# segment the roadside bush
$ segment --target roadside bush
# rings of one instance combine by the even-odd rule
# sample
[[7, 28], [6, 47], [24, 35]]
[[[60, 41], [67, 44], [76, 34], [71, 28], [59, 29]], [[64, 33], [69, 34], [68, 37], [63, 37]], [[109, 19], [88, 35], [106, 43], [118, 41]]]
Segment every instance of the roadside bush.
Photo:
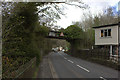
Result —
[[[38, 11], [36, 3], [15, 3], [10, 6], [14, 6], [12, 10], [10, 9], [11, 10], [10, 14], [6, 14], [8, 13], [4, 9], [3, 12], [5, 13], [7, 13], [2, 16], [2, 24], [3, 22], [2, 31], [2, 49], [2, 53], [3, 61], [2, 63], [3, 69], [2, 73], [4, 74], [7, 73], [12, 74], [10, 73], [16, 70], [22, 65], [23, 65], [29, 61], [33, 58], [36, 57], [37, 61], [36, 61], [38, 66], [42, 58], [41, 51], [42, 49], [44, 53], [45, 48], [46, 44], [43, 42], [47, 42], [47, 40], [45, 40], [45, 36], [48, 34], [48, 30], [46, 26], [40, 25], [39, 21], [38, 17], [39, 18], [38, 14], [35, 13]], [[3, 77], [4, 78], [6, 75], [3, 76]], [[7, 4], [9, 3], [4, 3]]]

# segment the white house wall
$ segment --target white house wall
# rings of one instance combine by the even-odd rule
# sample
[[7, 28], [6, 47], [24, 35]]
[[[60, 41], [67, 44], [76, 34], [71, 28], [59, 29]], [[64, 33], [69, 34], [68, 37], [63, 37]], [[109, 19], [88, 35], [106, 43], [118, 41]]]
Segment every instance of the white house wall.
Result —
[[[113, 27], [109, 27], [97, 28], [95, 30], [95, 45], [118, 45], [118, 26], [111, 26]], [[101, 30], [104, 29], [111, 29], [111, 37], [101, 37]]]

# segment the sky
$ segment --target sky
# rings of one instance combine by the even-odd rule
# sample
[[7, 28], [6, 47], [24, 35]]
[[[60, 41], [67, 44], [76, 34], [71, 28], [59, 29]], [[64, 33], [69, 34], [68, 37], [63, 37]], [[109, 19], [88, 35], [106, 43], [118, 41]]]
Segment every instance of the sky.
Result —
[[[66, 1], [70, 2], [75, 1], [73, 3], [77, 4], [78, 1], [81, 1], [88, 5], [90, 8], [88, 9], [83, 10], [83, 9], [77, 7], [64, 4], [60, 5], [62, 4], [59, 5], [63, 7], [61, 8], [64, 8], [63, 12], [67, 15], [62, 16], [64, 15], [62, 15], [60, 20], [58, 20], [56, 21], [58, 22], [53, 25], [59, 26], [63, 28], [66, 28], [70, 25], [72, 25], [72, 22], [81, 21], [85, 18], [84, 17], [83, 14], [87, 14], [91, 13], [92, 15], [96, 15], [103, 12], [107, 7], [112, 6], [116, 7], [116, 9], [118, 9], [118, 5], [116, 4], [120, 1], [118, 0], [58, 0], [61, 1]], [[33, 2], [37, 1], [41, 2], [42, 1], [47, 1], [45, 2], [50, 1], [52, 0], [3, 0], [1, 1], [17, 1], [22, 2], [20, 1], [24, 2], [23, 1]], [[54, 1], [59, 1], [57, 0], [53, 0]]]
[[67, 8], [64, 10], [64, 12], [66, 15], [65, 16], [61, 16], [61, 19], [57, 21], [56, 25], [62, 27], [62, 28], [66, 28], [70, 25], [71, 25], [74, 20], [74, 22], [77, 21], [82, 21], [84, 17], [83, 16], [83, 12], [85, 14], [89, 14], [91, 12], [92, 15], [96, 15], [103, 12], [107, 7], [111, 6], [115, 6], [118, 11], [118, 4], [116, 4], [120, 1], [118, 0], [85, 0], [81, 1], [83, 2], [89, 6], [90, 8], [89, 9], [85, 9], [85, 10], [72, 6], [68, 5], [62, 5]]

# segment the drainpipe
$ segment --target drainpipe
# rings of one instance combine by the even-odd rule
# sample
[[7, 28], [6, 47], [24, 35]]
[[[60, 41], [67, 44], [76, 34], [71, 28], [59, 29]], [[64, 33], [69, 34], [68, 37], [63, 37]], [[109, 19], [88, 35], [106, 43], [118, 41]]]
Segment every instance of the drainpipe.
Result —
[[118, 62], [120, 65], [120, 44], [119, 42], [118, 49]]

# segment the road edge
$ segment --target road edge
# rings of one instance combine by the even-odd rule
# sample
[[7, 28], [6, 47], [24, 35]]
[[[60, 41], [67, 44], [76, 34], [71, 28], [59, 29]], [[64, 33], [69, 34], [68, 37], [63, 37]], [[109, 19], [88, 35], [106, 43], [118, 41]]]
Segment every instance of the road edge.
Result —
[[52, 76], [55, 80], [59, 80], [58, 77], [58, 76], [56, 72], [50, 59], [50, 57], [52, 53], [51, 52], [48, 58], [48, 61], [50, 69]]

